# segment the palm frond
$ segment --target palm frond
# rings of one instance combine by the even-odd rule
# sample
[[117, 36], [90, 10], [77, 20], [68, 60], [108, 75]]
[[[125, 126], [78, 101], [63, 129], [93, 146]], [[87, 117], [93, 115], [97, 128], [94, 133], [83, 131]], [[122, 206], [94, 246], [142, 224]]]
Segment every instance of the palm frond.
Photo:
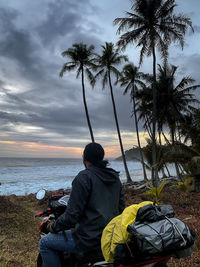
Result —
[[177, 90], [177, 91], [182, 89], [187, 85], [194, 83], [195, 80], [193, 78], [189, 77], [185, 77], [183, 78], [182, 78], [181, 82], [176, 86], [175, 90]]
[[[128, 91], [132, 91], [133, 87], [132, 89], [132, 84], [130, 83], [128, 84], [127, 85], [125, 88], [123, 93], [124, 95], [128, 93]], [[126, 84], [121, 84], [121, 86], [124, 86]]]
[[59, 74], [60, 77], [64, 77], [63, 76], [65, 72], [70, 72], [70, 71], [75, 69], [77, 66], [77, 64], [65, 63], [62, 68]]
[[193, 32], [194, 30], [192, 24], [192, 23], [191, 19], [183, 14], [174, 15], [176, 14], [173, 15], [173, 20], [176, 26], [180, 30], [183, 32], [184, 35], [186, 31], [188, 26], [192, 29]]
[[159, 10], [158, 9], [157, 17], [162, 19], [163, 18], [170, 16], [173, 14], [173, 11], [176, 6], [175, 1], [173, 0], [168, 0], [164, 2], [161, 6]]
[[117, 84], [118, 83], [120, 76], [121, 78], [121, 73], [116, 67], [112, 66], [110, 68], [110, 72], [115, 76], [116, 80]]
[[[129, 31], [120, 36], [120, 38], [118, 42], [117, 43], [118, 46], [123, 50], [125, 49], [127, 45], [134, 42], [139, 40], [139, 42], [142, 37], [144, 38], [145, 31], [145, 27], [143, 27], [145, 26], [141, 27], [138, 29], [134, 29], [136, 30]], [[140, 45], [142, 44], [138, 45], [138, 46], [142, 46]]]
[[119, 25], [117, 32], [119, 34], [123, 31], [129, 29], [129, 28], [138, 26], [139, 28], [143, 23], [144, 25], [144, 19], [135, 14], [130, 12], [126, 12], [126, 15], [128, 15], [128, 17], [122, 18], [116, 18], [114, 21], [114, 25], [120, 24]]
[[92, 86], [94, 86], [94, 76], [88, 67], [87, 69], [86, 67], [85, 71], [87, 75], [89, 81]]
[[81, 72], [84, 71], [82, 66], [79, 66], [79, 68], [77, 70], [76, 78], [78, 78]]

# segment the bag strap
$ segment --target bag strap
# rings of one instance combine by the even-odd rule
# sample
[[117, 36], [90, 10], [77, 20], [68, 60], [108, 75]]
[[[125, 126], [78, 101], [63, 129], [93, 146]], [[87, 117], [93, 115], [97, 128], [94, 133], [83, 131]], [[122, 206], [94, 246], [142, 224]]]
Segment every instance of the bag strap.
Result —
[[179, 234], [183, 240], [184, 244], [185, 247], [187, 243], [185, 239], [179, 229], [176, 225], [171, 219], [166, 216], [165, 217], [174, 227]]

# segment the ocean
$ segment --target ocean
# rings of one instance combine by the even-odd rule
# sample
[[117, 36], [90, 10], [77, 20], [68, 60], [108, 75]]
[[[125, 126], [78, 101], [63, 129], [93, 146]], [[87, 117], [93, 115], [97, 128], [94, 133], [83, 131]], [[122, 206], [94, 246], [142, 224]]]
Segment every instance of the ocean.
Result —
[[[9, 195], [13, 194], [18, 195], [24, 195], [34, 193], [43, 188], [47, 190], [51, 190], [66, 189], [71, 188], [71, 185], [74, 178], [84, 167], [81, 159], [59, 158], [0, 158], [0, 195]], [[140, 162], [128, 161], [127, 164], [133, 181], [139, 181], [143, 179], [143, 174], [141, 164]], [[123, 163], [118, 161], [110, 160], [110, 167], [120, 172], [120, 178], [122, 182], [125, 182], [126, 180]]]

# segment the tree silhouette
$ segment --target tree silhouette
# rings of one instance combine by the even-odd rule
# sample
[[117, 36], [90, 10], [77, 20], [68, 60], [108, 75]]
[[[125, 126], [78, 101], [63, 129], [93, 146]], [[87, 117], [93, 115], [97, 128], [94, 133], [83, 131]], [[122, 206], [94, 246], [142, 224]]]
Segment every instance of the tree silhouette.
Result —
[[188, 26], [193, 27], [190, 19], [182, 14], [174, 15], [174, 8], [176, 5], [174, 0], [134, 0], [131, 8], [133, 12], [126, 12], [127, 17], [123, 18], [117, 18], [114, 20], [114, 24], [119, 24], [118, 32], [119, 34], [123, 31], [128, 30], [127, 32], [121, 35], [117, 45], [124, 50], [129, 43], [137, 43], [137, 47], [141, 47], [140, 56], [140, 64], [142, 63], [144, 56], [153, 56], [153, 76], [154, 80], [153, 85], [153, 110], [152, 114], [153, 118], [152, 123], [152, 156], [153, 160], [152, 179], [153, 184], [157, 186], [158, 182], [158, 174], [156, 166], [156, 119], [157, 114], [156, 103], [157, 94], [156, 89], [156, 47], [160, 53], [162, 58], [166, 59], [168, 56], [168, 48], [171, 43], [178, 41], [183, 48], [184, 42], [184, 36]]
[[144, 88], [145, 86], [144, 82], [141, 80], [143, 80], [147, 77], [141, 72], [139, 72], [139, 68], [130, 63], [126, 65], [125, 65], [122, 72], [122, 76], [120, 79], [121, 86], [125, 87], [124, 92], [124, 94], [128, 94], [126, 93], [130, 92], [131, 99], [133, 106], [133, 113], [135, 121], [136, 130], [137, 138], [138, 145], [140, 153], [140, 156], [142, 163], [144, 178], [145, 181], [149, 180], [147, 178], [144, 161], [143, 153], [142, 153], [140, 140], [138, 126], [138, 121], [136, 107], [135, 94], [141, 87]]
[[65, 63], [62, 68], [60, 72], [60, 76], [61, 78], [64, 74], [64, 73], [72, 71], [76, 69], [77, 69], [77, 73], [76, 77], [78, 78], [81, 74], [82, 90], [83, 100], [85, 111], [86, 116], [90, 134], [92, 142], [95, 142], [91, 124], [88, 110], [87, 105], [85, 93], [84, 75], [86, 72], [87, 78], [91, 81], [93, 76], [90, 70], [90, 69], [94, 67], [94, 62], [93, 64], [94, 56], [94, 52], [93, 54], [94, 46], [92, 45], [88, 47], [86, 47], [88, 46], [82, 43], [78, 43], [80, 44], [73, 44], [73, 47], [68, 49], [61, 53], [63, 57], [67, 57], [71, 60], [70, 61]]
[[117, 49], [116, 50], [113, 43], [108, 43], [106, 42], [105, 46], [102, 46], [102, 54], [100, 55], [96, 55], [96, 59], [95, 62], [97, 65], [97, 74], [95, 75], [93, 85], [98, 77], [102, 76], [102, 85], [104, 89], [107, 83], [108, 84], [109, 84], [110, 91], [113, 109], [117, 132], [123, 161], [127, 179], [127, 182], [132, 182], [128, 169], [123, 146], [118, 120], [117, 112], [116, 107], [113, 91], [113, 88], [111, 75], [115, 75], [114, 76], [118, 82], [120, 76], [120, 72], [119, 71], [115, 66], [117, 66], [123, 62], [128, 60], [126, 56], [122, 55], [120, 55]]

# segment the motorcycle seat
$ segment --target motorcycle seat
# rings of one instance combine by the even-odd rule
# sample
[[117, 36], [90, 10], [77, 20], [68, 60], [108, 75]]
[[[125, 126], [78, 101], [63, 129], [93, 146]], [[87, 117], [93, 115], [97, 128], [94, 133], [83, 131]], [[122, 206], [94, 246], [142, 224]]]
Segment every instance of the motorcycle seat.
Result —
[[[83, 265], [87, 263], [88, 265], [88, 263], [92, 264], [100, 262], [104, 262], [105, 261], [103, 255], [101, 251], [101, 249], [97, 248], [90, 250], [86, 252], [77, 254], [75, 255], [76, 259], [76, 260], [78, 263], [78, 265]], [[105, 263], [107, 263], [106, 261]]]

